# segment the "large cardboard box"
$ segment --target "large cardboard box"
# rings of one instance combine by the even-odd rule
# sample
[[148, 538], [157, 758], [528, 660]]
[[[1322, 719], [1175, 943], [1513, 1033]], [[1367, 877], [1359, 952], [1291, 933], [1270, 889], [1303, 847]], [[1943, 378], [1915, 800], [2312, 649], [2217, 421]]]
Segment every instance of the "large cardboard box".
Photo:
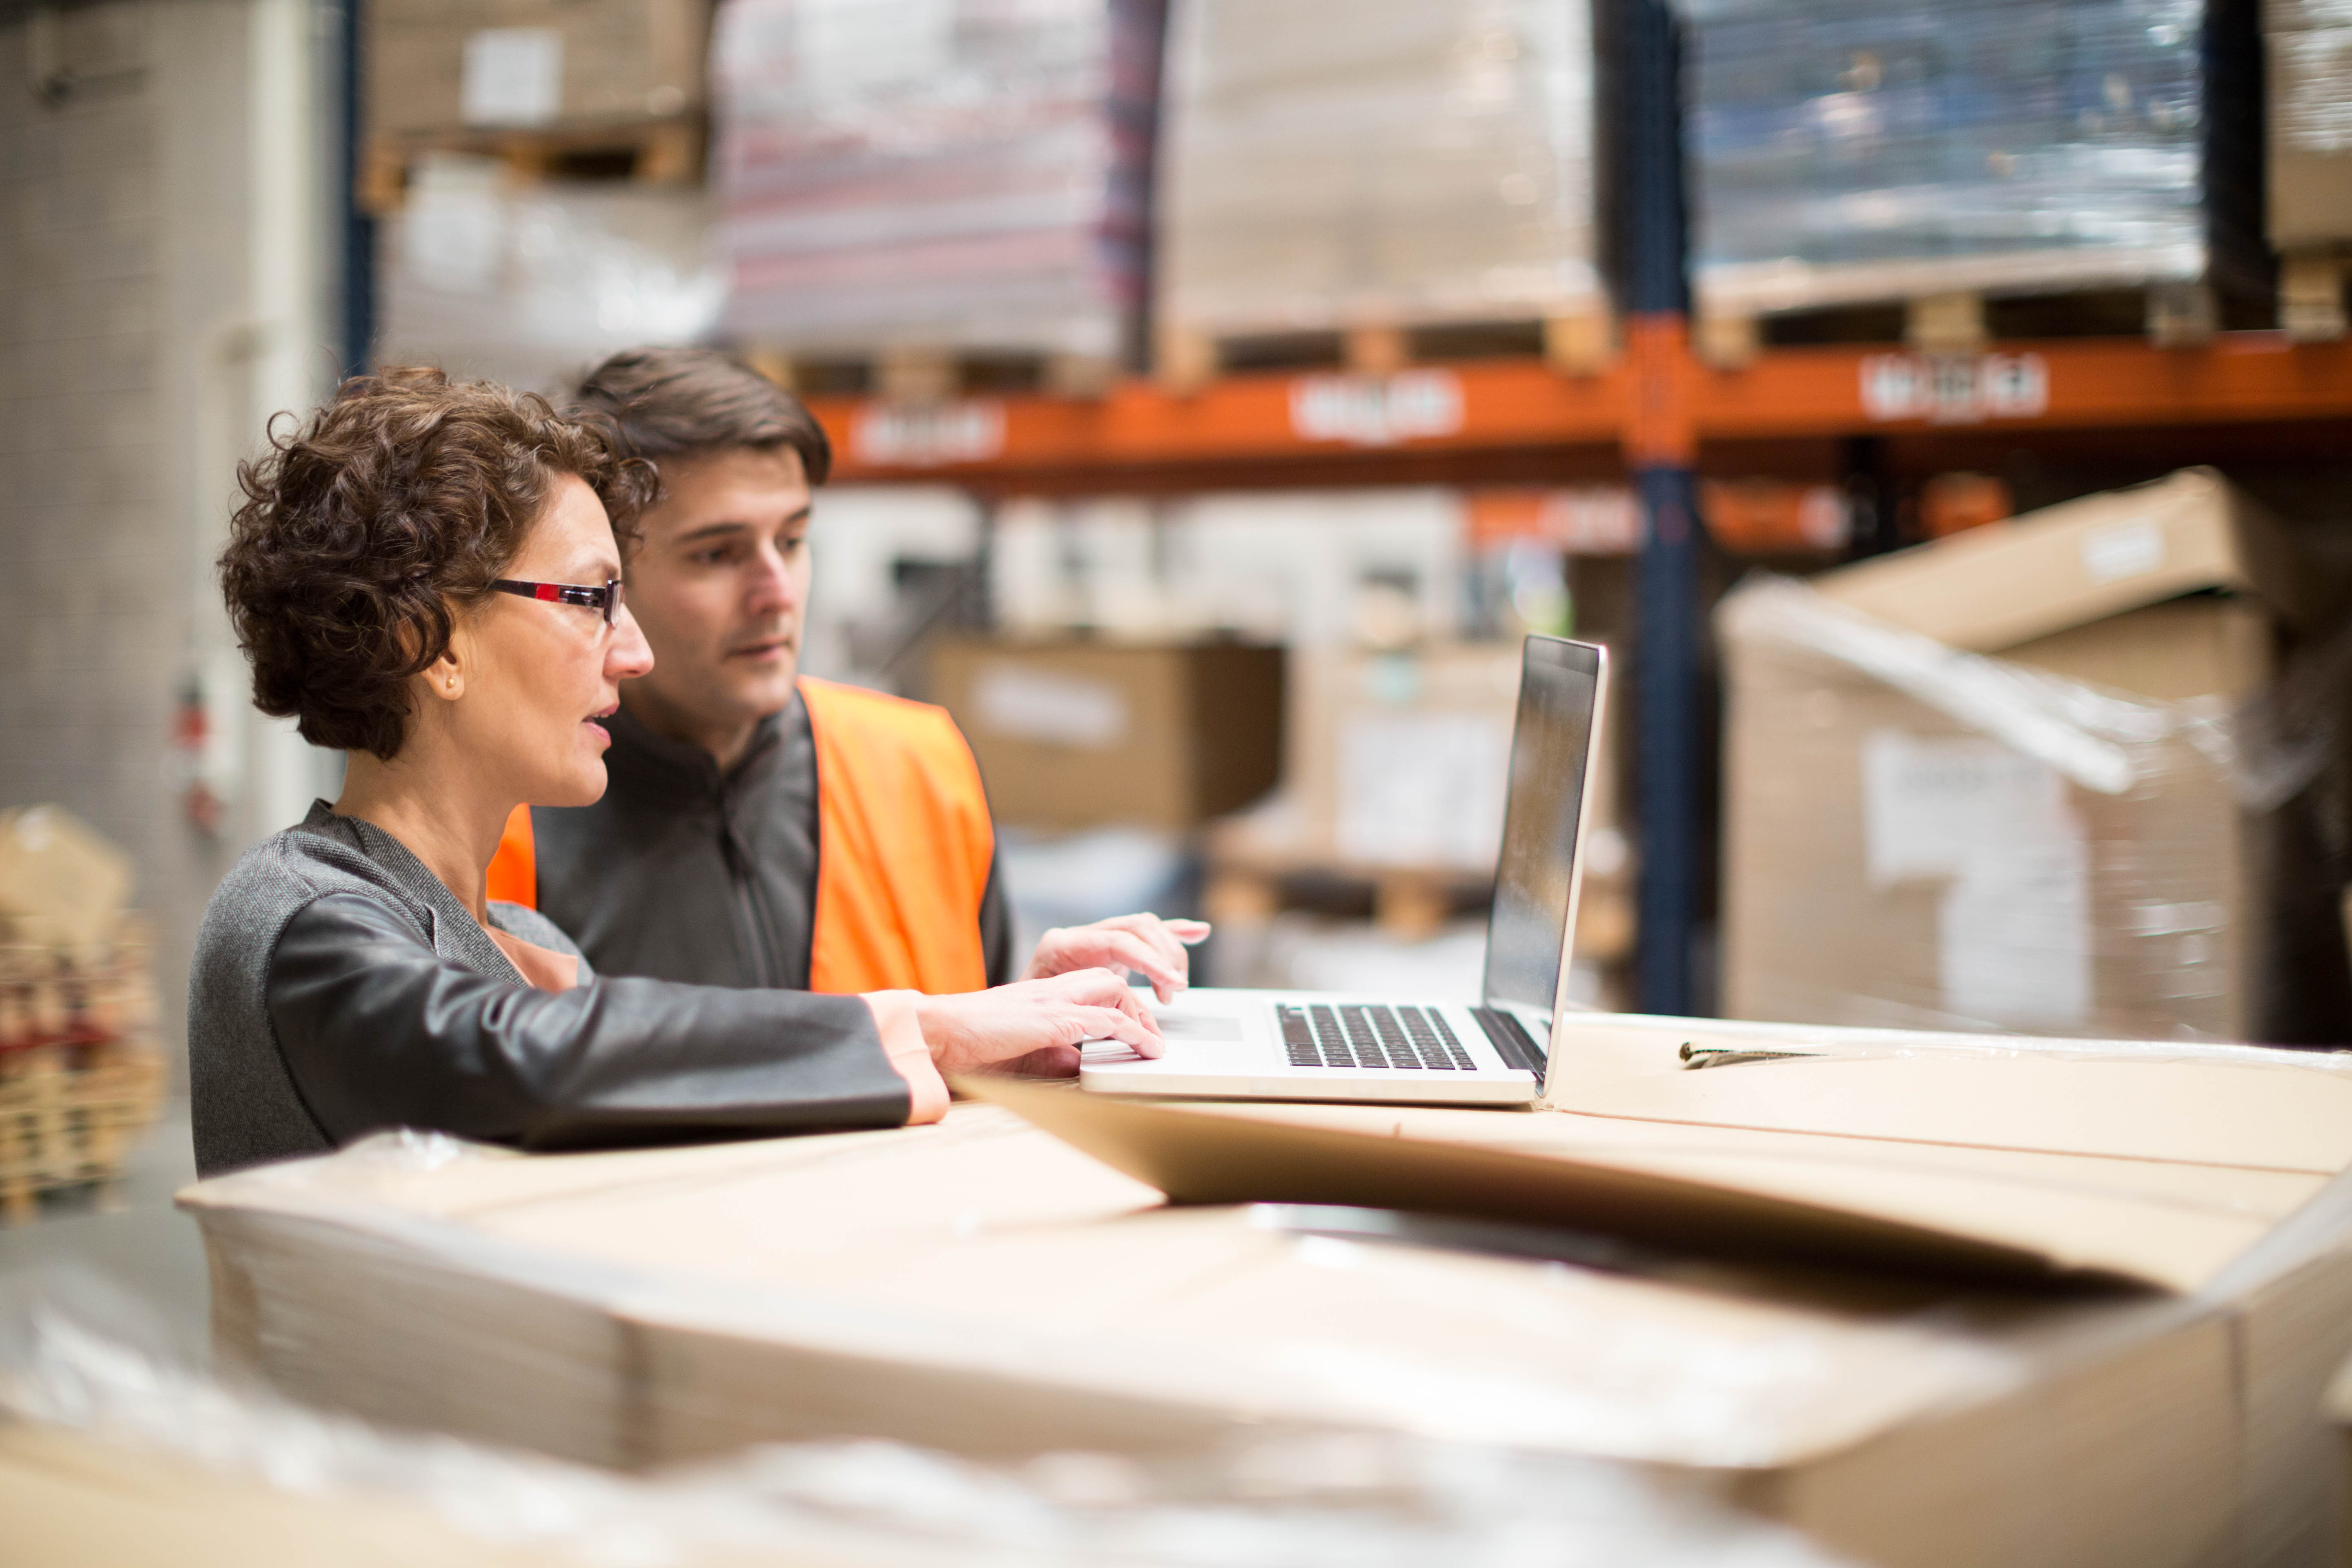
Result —
[[2277, 526], [2210, 470], [2186, 470], [2157, 484], [2088, 498], [1798, 584], [1767, 580], [1735, 592], [1717, 613], [1727, 672], [1723, 1000], [1727, 1015], [1756, 1019], [2154, 1038], [2246, 1039], [2257, 1012], [2250, 946], [2263, 857], [2240, 798], [2246, 777], [2231, 717], [2272, 672], [2270, 616], [2295, 613], [2296, 580]]
[[366, 9], [367, 129], [376, 136], [671, 117], [697, 110], [705, 102], [705, 68], [712, 0], [373, 0]]
[[[2289, 1052], [2042, 1042], [1994, 1052], [1974, 1039], [1592, 1016], [1573, 1025], [1542, 1109], [1516, 1113], [1367, 1107], [1145, 1105], [1000, 1079], [988, 1091], [1066, 1143], [992, 1105], [961, 1105], [940, 1127], [621, 1154], [530, 1158], [410, 1137], [205, 1183], [188, 1192], [213, 1260], [219, 1353], [303, 1397], [387, 1419], [622, 1466], [648, 1466], [774, 1438], [876, 1434], [992, 1458], [1076, 1447], [1162, 1456], [1283, 1434], [1369, 1430], [1627, 1461], [1807, 1531], [1839, 1553], [1887, 1564], [2313, 1562], [2327, 1539], [2336, 1468], [2320, 1394], [2352, 1330], [2352, 1072]], [[1685, 1070], [1683, 1046], [1809, 1051], [1820, 1059]], [[1473, 1225], [1289, 1205], [1394, 1205], [1476, 1216]]]
[[1227, 642], [1163, 645], [1088, 641], [1006, 642], [957, 638], [940, 641], [931, 656], [931, 695], [953, 714], [973, 749], [997, 819], [1026, 827], [1066, 829], [1120, 824], [1181, 831], [1209, 817], [1246, 805], [1274, 786], [1281, 769], [1285, 662], [1281, 648]]

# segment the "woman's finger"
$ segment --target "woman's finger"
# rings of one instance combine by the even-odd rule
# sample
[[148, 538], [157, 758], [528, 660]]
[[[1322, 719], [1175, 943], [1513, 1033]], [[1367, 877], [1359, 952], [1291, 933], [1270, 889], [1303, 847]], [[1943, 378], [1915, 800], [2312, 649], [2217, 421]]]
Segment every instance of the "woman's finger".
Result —
[[1204, 941], [1212, 934], [1213, 928], [1209, 921], [1195, 920], [1166, 920], [1161, 922], [1164, 929], [1184, 945], [1193, 945]]
[[1097, 1006], [1078, 1009], [1076, 1015], [1077, 1026], [1085, 1031], [1079, 1038], [1117, 1039], [1145, 1058], [1157, 1058], [1163, 1054], [1164, 1046], [1156, 1030], [1140, 1018], [1117, 1007]]

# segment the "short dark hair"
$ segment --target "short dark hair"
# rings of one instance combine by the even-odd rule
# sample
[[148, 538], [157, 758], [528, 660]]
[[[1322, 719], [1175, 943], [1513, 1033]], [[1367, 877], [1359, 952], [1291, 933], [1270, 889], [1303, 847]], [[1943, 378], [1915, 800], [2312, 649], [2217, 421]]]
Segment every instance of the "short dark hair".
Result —
[[443, 655], [455, 626], [453, 606], [482, 602], [520, 551], [560, 474], [578, 476], [598, 495], [624, 547], [656, 486], [648, 465], [623, 454], [617, 434], [597, 420], [559, 415], [544, 399], [486, 382], [452, 382], [439, 369], [390, 368], [344, 383], [336, 398], [288, 434], [272, 419], [267, 454], [237, 469], [243, 493], [219, 566], [231, 620], [253, 668], [254, 702], [266, 714], [296, 718], [300, 734], [316, 745], [394, 758], [404, 740], [411, 705], [405, 682]]
[[705, 456], [734, 449], [796, 451], [811, 486], [823, 484], [829, 476], [832, 450], [826, 433], [798, 398], [738, 358], [713, 349], [646, 347], [613, 354], [586, 376], [576, 393], [581, 408], [608, 419], [621, 430], [632, 454], [657, 464], [675, 458]]

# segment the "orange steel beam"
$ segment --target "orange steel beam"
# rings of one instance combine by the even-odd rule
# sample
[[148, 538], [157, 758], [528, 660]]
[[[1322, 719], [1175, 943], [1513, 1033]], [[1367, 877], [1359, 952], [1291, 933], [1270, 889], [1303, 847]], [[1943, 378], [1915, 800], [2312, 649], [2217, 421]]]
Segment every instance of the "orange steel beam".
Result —
[[[2310, 420], [2352, 416], [2352, 342], [2295, 345], [2277, 332], [2234, 332], [2197, 349], [2159, 349], [2137, 341], [2087, 339], [1997, 343], [1984, 355], [1953, 363], [1964, 377], [1972, 366], [2007, 376], [2007, 384], [1993, 396], [1938, 395], [1932, 361], [1891, 345], [1774, 349], [1739, 371], [1697, 368], [1691, 387], [1696, 426], [1708, 437], [1801, 437], [1963, 427], [2032, 429]], [[1881, 383], [1877, 409], [1867, 405], [1864, 379], [1872, 373], [1912, 379], [1911, 384]], [[1913, 392], [1908, 416], [1889, 416], [1885, 405]]]
[[[964, 476], [1225, 461], [1616, 443], [1626, 419], [1627, 377], [1622, 365], [1596, 377], [1565, 378], [1534, 359], [1418, 366], [1391, 377], [1316, 373], [1230, 375], [1192, 395], [1170, 394], [1142, 381], [1119, 384], [1098, 400], [1024, 395], [970, 398], [934, 411], [899, 410], [863, 398], [815, 397], [809, 404], [836, 445], [838, 476], [848, 479]], [[971, 426], [928, 454], [907, 455], [904, 421], [961, 416]], [[1358, 426], [1352, 436], [1317, 435], [1315, 412], [1301, 410], [1301, 400], [1320, 397], [1325, 426], [1334, 419]]]
[[[1801, 437], [1939, 429], [2059, 429], [2352, 418], [2352, 342], [2296, 345], [2272, 332], [2224, 333], [2204, 348], [2165, 350], [2130, 340], [2076, 339], [1994, 344], [1985, 355], [1939, 361], [1889, 344], [1771, 349], [1748, 367], [1727, 372], [1697, 364], [1678, 334], [1664, 328], [1598, 377], [1565, 377], [1532, 358], [1418, 367], [1390, 377], [1318, 372], [1232, 375], [1186, 395], [1129, 381], [1097, 400], [1024, 395], [968, 398], [936, 409], [901, 408], [859, 397], [813, 397], [811, 406], [834, 439], [842, 479], [1016, 478], [1024, 473], [1116, 477], [1121, 468], [1268, 460], [1307, 463], [1373, 454], [1625, 446], [1633, 455], [1679, 449], [1687, 439]], [[1317, 433], [1301, 400], [1319, 396], [1352, 434]]]

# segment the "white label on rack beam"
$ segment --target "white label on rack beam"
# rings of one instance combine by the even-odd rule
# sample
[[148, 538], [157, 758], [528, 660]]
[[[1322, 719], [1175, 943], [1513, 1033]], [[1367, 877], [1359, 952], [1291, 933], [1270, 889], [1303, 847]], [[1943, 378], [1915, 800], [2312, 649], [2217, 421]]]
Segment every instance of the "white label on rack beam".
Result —
[[1458, 377], [1450, 371], [1431, 369], [1404, 372], [1391, 376], [1318, 375], [1298, 377], [1291, 383], [1289, 403], [1293, 433], [1301, 440], [1340, 441], [1360, 446], [1387, 446], [1415, 438], [1441, 437], [1459, 433], [1464, 424], [1464, 392]]
[[861, 410], [852, 428], [851, 450], [858, 463], [879, 468], [928, 468], [990, 461], [1003, 455], [1005, 445], [1005, 415], [1002, 403], [981, 400], [940, 404], [873, 405]]
[[1860, 398], [1866, 416], [1883, 422], [1922, 420], [1936, 424], [1968, 424], [1990, 419], [2038, 417], [2048, 410], [2049, 372], [2046, 360], [2035, 353], [1976, 355], [1887, 353], [1864, 356], [1860, 365]]

